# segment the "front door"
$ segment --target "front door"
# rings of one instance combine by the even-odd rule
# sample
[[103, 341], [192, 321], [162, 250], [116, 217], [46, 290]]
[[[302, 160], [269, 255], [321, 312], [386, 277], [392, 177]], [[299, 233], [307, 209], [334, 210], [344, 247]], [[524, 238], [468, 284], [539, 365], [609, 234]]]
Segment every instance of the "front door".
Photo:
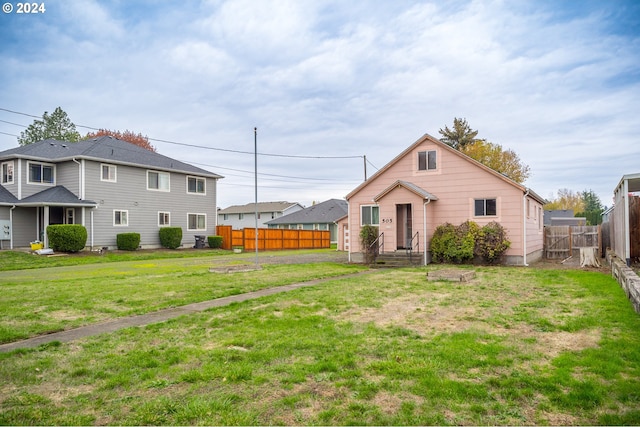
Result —
[[397, 248], [398, 249], [408, 249], [411, 247], [412, 229], [412, 204], [396, 204]]

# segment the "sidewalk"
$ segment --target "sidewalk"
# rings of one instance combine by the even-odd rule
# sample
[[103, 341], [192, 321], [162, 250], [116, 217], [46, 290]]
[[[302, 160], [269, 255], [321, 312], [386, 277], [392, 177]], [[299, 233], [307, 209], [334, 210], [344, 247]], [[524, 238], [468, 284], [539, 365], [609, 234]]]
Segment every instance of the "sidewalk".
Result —
[[241, 302], [306, 287], [310, 287], [328, 281], [359, 276], [371, 272], [369, 270], [351, 274], [326, 278], [271, 288], [190, 304], [184, 306], [161, 310], [147, 314], [122, 318], [59, 332], [38, 336], [24, 340], [0, 345], [0, 352], [8, 352], [23, 348], [33, 348], [51, 342], [68, 342], [91, 336], [107, 333], [130, 327], [138, 327], [161, 322], [182, 316], [200, 312], [213, 308], [225, 306], [235, 302]]

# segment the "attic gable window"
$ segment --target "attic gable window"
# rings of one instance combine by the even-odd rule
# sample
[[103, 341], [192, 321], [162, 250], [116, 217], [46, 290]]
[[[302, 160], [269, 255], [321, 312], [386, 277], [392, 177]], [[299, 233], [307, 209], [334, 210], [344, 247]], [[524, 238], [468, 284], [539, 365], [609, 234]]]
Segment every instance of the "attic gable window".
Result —
[[54, 184], [55, 180], [54, 176], [55, 174], [55, 170], [54, 165], [50, 164], [38, 163], [29, 163], [28, 169], [29, 169], [28, 183], [45, 184]]
[[497, 216], [497, 199], [474, 199], [475, 212], [474, 216]]
[[424, 151], [418, 152], [418, 170], [422, 171], [427, 170], [436, 170], [437, 166], [437, 159], [435, 149], [430, 151]]
[[150, 190], [169, 192], [170, 190], [170, 174], [165, 172], [147, 171], [147, 188]]

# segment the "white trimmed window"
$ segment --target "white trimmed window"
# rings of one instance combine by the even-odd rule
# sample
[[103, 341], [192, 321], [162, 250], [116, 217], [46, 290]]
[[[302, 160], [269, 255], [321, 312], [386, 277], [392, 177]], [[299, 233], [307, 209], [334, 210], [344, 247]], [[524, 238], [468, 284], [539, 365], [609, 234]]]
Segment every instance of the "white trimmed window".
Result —
[[101, 166], [101, 181], [112, 182], [117, 182], [117, 168], [115, 165], [103, 164]]
[[379, 206], [375, 205], [365, 205], [361, 207], [361, 225], [368, 225], [379, 226]]
[[128, 210], [114, 210], [113, 213], [113, 225], [116, 226], [128, 226]]
[[206, 195], [206, 179], [198, 177], [187, 177], [187, 193]]
[[206, 214], [188, 213], [188, 230], [206, 230]]
[[424, 171], [425, 170], [435, 170], [437, 167], [436, 157], [436, 153], [435, 149], [430, 151], [424, 151], [418, 152], [418, 170]]
[[166, 172], [147, 171], [147, 188], [150, 190], [168, 192], [170, 191], [170, 174]]
[[158, 226], [161, 227], [166, 226], [170, 226], [170, 212], [158, 212]]
[[55, 184], [55, 166], [52, 164], [41, 163], [37, 163], [29, 162], [28, 167], [29, 172], [28, 179], [28, 183], [43, 184]]
[[474, 199], [474, 216], [497, 216], [497, 201], [494, 197], [494, 199]]
[[1, 180], [2, 184], [12, 184], [14, 181], [14, 161], [8, 161], [10, 162], [6, 162], [2, 163], [1, 168], [2, 177]]

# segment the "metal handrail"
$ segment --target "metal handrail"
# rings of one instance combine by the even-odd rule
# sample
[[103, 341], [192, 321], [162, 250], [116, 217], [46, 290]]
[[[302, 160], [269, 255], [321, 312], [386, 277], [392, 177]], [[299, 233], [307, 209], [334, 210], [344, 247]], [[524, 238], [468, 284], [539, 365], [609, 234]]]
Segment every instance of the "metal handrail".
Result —
[[[409, 259], [411, 260], [414, 247], [417, 248], [417, 252], [419, 253], [419, 232], [417, 231], [412, 237], [409, 243], [407, 250], [408, 256], [409, 254]], [[414, 241], [416, 242], [414, 246]]]
[[[384, 232], [380, 233], [378, 237], [369, 245], [368, 249], [368, 253], [373, 253], [374, 255], [374, 261], [376, 260], [379, 253], [383, 252], [384, 248]], [[378, 244], [378, 246], [377, 250], [373, 251], [372, 252], [372, 248], [377, 244]]]

